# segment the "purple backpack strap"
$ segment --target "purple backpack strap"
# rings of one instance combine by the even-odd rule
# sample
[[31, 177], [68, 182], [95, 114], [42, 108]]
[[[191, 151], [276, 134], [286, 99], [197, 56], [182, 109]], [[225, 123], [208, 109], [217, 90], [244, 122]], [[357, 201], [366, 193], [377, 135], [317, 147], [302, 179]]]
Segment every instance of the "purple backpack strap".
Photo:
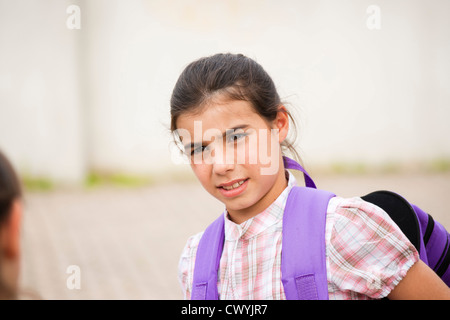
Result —
[[282, 280], [286, 298], [292, 300], [328, 300], [328, 289], [326, 263], [326, 253], [325, 234], [326, 214], [329, 200], [336, 195], [326, 191], [302, 187], [294, 187], [290, 192], [286, 205], [283, 220], [282, 254], [281, 261], [281, 266]]
[[295, 161], [285, 156], [283, 156], [283, 160], [285, 169], [294, 169], [303, 172], [304, 176], [305, 183], [306, 187], [312, 188], [316, 189], [316, 186], [313, 180], [312, 179], [303, 167]]
[[224, 238], [224, 216], [221, 215], [206, 229], [198, 245], [194, 271], [194, 275], [191, 296], [191, 300], [218, 300], [218, 293], [217, 284], [220, 259], [223, 250]]

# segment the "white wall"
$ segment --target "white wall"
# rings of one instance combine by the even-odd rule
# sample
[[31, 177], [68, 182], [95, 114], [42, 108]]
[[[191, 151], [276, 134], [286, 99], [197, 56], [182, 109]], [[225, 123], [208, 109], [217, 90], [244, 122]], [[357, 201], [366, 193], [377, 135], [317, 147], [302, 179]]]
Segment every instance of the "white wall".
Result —
[[79, 82], [80, 82], [77, 35], [66, 27], [66, 11], [69, 1], [19, 1], [0, 1], [0, 148], [11, 158], [15, 165], [24, 175], [49, 178], [56, 181], [79, 182], [84, 174], [85, 166], [83, 146]]
[[[22, 168], [31, 172], [69, 179], [80, 179], [87, 169], [149, 173], [162, 171], [173, 166], [168, 149], [169, 99], [175, 81], [185, 65], [202, 56], [225, 51], [245, 53], [260, 62], [269, 72], [298, 117], [300, 150], [307, 165], [346, 161], [370, 163], [424, 161], [441, 157], [450, 157], [450, 66], [450, 4], [447, 0], [343, 1], [212, 1], [200, 0], [142, 1], [134, 0], [58, 1], [2, 1], [0, 7], [0, 145]], [[64, 10], [71, 4], [78, 4], [81, 10], [81, 30], [68, 30], [65, 24], [68, 15]], [[369, 30], [366, 21], [374, 16], [366, 11], [371, 4], [380, 8], [380, 30]]]

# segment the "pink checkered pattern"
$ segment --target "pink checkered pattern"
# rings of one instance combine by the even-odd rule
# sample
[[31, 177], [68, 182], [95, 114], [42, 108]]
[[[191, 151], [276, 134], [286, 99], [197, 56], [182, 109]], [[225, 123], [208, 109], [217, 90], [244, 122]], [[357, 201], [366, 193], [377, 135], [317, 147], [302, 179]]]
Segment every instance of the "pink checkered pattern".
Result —
[[[387, 296], [390, 292], [406, 274], [410, 267], [419, 259], [417, 251], [386, 213], [382, 209], [359, 198], [346, 198], [335, 197], [329, 203], [327, 211], [326, 230], [326, 255], [329, 299], [377, 299]], [[218, 287], [220, 299], [231, 300], [245, 300], [286, 299], [281, 279], [281, 258], [282, 220], [284, 209], [289, 191], [296, 183], [294, 176], [290, 172], [288, 186], [272, 205], [258, 215], [239, 225], [229, 220], [225, 210], [225, 242], [220, 264]], [[182, 253], [179, 265], [179, 280], [186, 300], [190, 298], [197, 247], [202, 235], [201, 233], [190, 237]]]

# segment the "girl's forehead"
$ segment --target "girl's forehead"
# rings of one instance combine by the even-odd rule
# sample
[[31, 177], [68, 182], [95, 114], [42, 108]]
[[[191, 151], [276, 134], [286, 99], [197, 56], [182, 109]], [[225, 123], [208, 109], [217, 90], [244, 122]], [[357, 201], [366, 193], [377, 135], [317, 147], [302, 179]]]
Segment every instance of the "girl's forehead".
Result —
[[255, 111], [251, 104], [247, 101], [235, 100], [221, 103], [207, 104], [195, 112], [191, 112], [180, 115], [177, 121], [177, 127], [191, 127], [195, 121], [200, 121], [205, 125], [214, 125], [214, 124], [222, 126], [232, 125], [238, 121], [245, 120], [253, 122], [258, 122], [262, 121], [262, 117], [257, 113]]

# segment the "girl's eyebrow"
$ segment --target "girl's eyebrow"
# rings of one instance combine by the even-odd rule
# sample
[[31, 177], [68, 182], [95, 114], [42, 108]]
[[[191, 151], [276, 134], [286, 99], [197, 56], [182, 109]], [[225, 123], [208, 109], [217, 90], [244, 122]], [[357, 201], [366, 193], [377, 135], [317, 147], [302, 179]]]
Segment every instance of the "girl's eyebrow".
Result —
[[[231, 134], [235, 131], [239, 129], [244, 129], [250, 126], [247, 124], [241, 124], [243, 125], [238, 125], [230, 129], [228, 129], [224, 132], [222, 134], [222, 138], [226, 137], [227, 135]], [[203, 142], [192, 142], [185, 145], [184, 146], [185, 150], [186, 150], [199, 147], [203, 145]]]

